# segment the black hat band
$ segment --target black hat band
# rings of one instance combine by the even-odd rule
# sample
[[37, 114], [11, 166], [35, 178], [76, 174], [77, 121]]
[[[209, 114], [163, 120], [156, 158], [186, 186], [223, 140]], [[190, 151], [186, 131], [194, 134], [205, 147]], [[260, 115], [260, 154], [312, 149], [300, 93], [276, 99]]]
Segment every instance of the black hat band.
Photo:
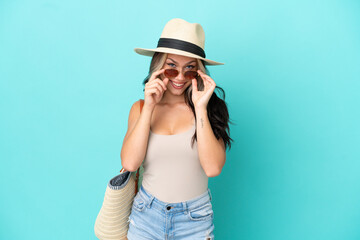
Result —
[[204, 50], [200, 47], [192, 43], [185, 41], [176, 39], [168, 38], [160, 38], [158, 42], [158, 43], [157, 47], [163, 47], [176, 49], [186, 51], [195, 54], [204, 58], [205, 58], [205, 54]]

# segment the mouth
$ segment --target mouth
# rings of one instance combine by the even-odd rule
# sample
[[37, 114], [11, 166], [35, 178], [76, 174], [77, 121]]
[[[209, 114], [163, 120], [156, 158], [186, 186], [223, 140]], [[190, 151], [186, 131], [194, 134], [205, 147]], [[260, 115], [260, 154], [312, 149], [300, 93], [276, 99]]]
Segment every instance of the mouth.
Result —
[[170, 79], [171, 84], [174, 88], [179, 89], [183, 88], [185, 85], [185, 83], [178, 83], [174, 82], [171, 80]]

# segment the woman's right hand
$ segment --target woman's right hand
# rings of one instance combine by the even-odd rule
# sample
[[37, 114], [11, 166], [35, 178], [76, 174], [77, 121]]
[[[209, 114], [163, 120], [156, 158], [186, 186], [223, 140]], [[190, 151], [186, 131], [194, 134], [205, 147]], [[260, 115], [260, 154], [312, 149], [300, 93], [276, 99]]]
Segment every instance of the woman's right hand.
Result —
[[164, 80], [163, 80], [157, 77], [161, 74], [164, 73], [165, 69], [160, 69], [160, 70], [153, 72], [149, 80], [145, 85], [145, 89], [144, 98], [145, 99], [144, 104], [145, 105], [152, 108], [158, 103], [159, 103], [162, 98], [164, 93], [167, 89], [166, 85], [167, 86], [169, 79], [165, 77]]

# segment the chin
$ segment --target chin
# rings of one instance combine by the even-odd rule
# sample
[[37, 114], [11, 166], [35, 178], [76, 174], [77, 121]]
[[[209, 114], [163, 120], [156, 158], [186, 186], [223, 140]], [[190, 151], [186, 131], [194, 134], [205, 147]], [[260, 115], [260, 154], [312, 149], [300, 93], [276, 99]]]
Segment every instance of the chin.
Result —
[[177, 89], [173, 89], [172, 87], [171, 92], [173, 95], [181, 95], [188, 89], [190, 85], [185, 87], [184, 88], [179, 90]]
[[181, 91], [170, 91], [172, 95], [181, 95], [185, 92], [183, 90]]

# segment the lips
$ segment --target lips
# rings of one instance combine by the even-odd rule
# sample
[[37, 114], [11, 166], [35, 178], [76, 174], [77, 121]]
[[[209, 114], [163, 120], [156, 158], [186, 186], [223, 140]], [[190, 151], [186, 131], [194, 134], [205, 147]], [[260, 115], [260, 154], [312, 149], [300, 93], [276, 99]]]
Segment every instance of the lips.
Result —
[[[180, 89], [184, 87], [185, 83], [177, 83], [170, 80], [172, 86], [177, 89]], [[178, 85], [175, 85], [176, 84]], [[182, 85], [179, 85], [180, 84]]]
[[170, 80], [172, 82], [178, 84], [185, 84], [185, 82], [177, 82]]

